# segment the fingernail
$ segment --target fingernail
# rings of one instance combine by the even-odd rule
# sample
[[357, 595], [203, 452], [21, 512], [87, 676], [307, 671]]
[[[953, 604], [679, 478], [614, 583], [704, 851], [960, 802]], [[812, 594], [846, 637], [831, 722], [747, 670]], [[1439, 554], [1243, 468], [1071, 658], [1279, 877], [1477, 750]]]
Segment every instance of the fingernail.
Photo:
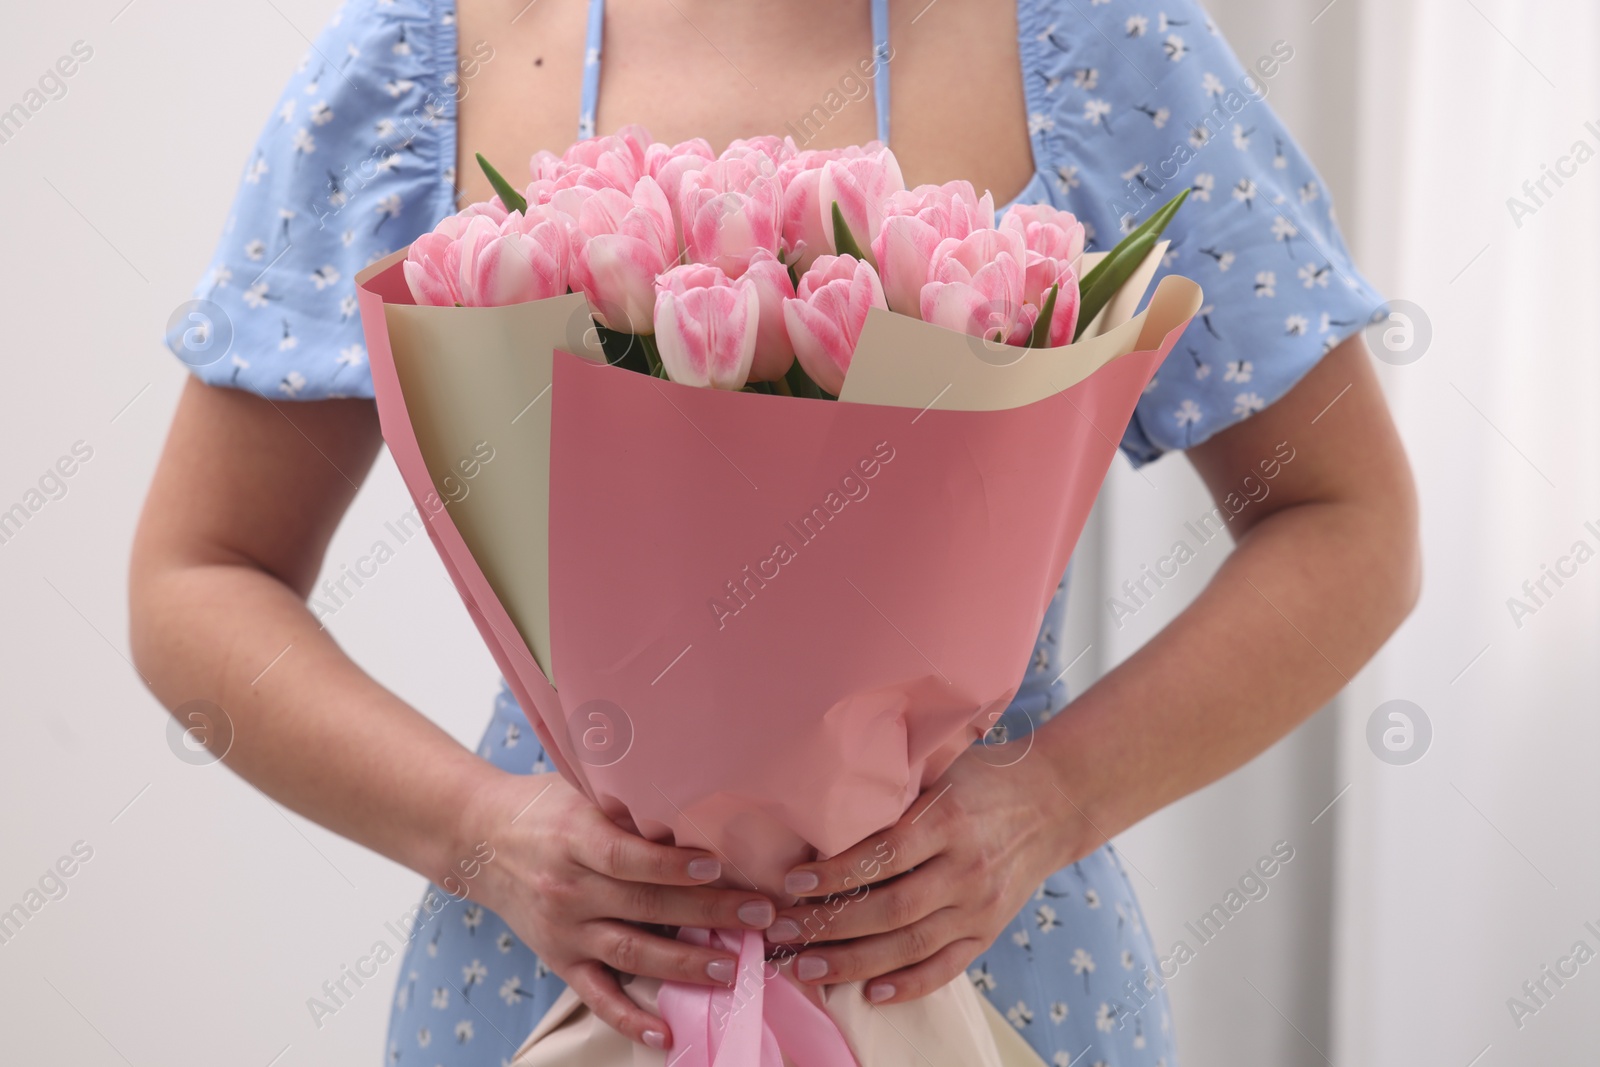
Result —
[[819, 884], [819, 876], [813, 871], [795, 871], [786, 875], [784, 885], [786, 892], [795, 895], [802, 895], [816, 889]]
[[800, 937], [801, 931], [797, 923], [790, 919], [784, 918], [772, 923], [766, 930], [767, 939], [774, 942], [795, 940]]
[[720, 877], [721, 871], [720, 862], [714, 858], [702, 857], [691, 861], [688, 865], [688, 874], [690, 878], [700, 881], [709, 881]]
[[739, 920], [746, 925], [757, 928], [765, 928], [773, 922], [775, 915], [775, 908], [771, 902], [763, 900], [747, 902], [739, 907], [737, 913]]
[[895, 988], [891, 983], [881, 982], [872, 985], [868, 988], [867, 997], [872, 1003], [878, 1003], [889, 999], [895, 995]]
[[652, 1029], [643, 1032], [642, 1036], [642, 1040], [645, 1045], [654, 1049], [661, 1050], [667, 1048], [667, 1038], [664, 1032]]
[[814, 981], [823, 977], [828, 973], [828, 966], [824, 958], [813, 956], [799, 956], [796, 963], [796, 976], [803, 981]]
[[707, 963], [705, 970], [707, 974], [712, 980], [721, 984], [728, 985], [732, 983], [736, 969], [736, 961], [729, 959], [716, 959]]

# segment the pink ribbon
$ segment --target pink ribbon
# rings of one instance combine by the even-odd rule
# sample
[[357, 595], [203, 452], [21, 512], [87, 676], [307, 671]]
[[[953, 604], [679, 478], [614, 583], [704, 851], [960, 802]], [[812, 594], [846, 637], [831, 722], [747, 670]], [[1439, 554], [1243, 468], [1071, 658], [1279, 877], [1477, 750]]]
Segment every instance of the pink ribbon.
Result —
[[673, 1042], [669, 1061], [673, 1067], [784, 1067], [784, 1054], [798, 1067], [860, 1067], [836, 1022], [780, 974], [768, 981], [762, 934], [756, 931], [681, 929], [678, 938], [696, 944], [714, 946], [738, 953], [736, 977], [732, 988], [669, 982], [661, 984], [657, 1006], [669, 1027]]

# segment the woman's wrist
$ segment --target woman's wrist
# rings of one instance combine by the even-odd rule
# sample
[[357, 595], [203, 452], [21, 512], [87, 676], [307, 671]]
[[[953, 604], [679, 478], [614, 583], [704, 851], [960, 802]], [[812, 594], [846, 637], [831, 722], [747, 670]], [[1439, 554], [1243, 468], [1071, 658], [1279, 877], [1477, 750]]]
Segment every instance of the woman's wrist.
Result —
[[447, 812], [454, 812], [454, 817], [441, 820], [425, 830], [419, 827], [419, 833], [429, 832], [434, 835], [432, 840], [417, 842], [416, 853], [418, 861], [410, 865], [430, 881], [454, 893], [447, 881], [461, 879], [463, 864], [470, 869], [481, 843], [488, 840], [491, 821], [489, 798], [501, 781], [515, 777], [472, 754], [465, 753], [452, 769], [438, 771], [444, 777], [439, 786], [436, 802]]
[[1103, 712], [1091, 692], [1080, 697], [1037, 730], [1037, 754], [1049, 780], [1042, 789], [1045, 804], [1058, 814], [1058, 838], [1064, 850], [1062, 865], [1070, 864], [1093, 852], [1149, 812], [1140, 812], [1143, 780], [1133, 772], [1134, 762], [1117, 750], [1119, 740], [1101, 736], [1100, 725]]
[[513, 833], [524, 840], [535, 827], [534, 810], [544, 791], [553, 784], [551, 775], [522, 775], [506, 772], [480, 759], [478, 769], [467, 777], [453, 841], [432, 880], [454, 896], [476, 895], [491, 903], [504, 878], [505, 866], [495, 860], [503, 856]]

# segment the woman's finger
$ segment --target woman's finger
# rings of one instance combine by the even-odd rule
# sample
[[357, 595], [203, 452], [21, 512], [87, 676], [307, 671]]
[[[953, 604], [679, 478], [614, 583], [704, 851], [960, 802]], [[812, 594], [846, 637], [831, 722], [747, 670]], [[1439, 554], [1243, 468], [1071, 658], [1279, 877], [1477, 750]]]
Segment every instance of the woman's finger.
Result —
[[722, 873], [722, 865], [715, 855], [704, 850], [679, 848], [650, 841], [620, 828], [600, 814], [594, 824], [567, 837], [569, 854], [573, 860], [590, 869], [616, 879], [665, 885], [699, 885], [716, 880]]
[[585, 961], [566, 969], [562, 976], [588, 1007], [605, 1023], [632, 1040], [656, 1049], [665, 1049], [671, 1045], [671, 1035], [664, 1022], [638, 1006], [622, 990], [618, 978], [597, 961]]
[[895, 824], [883, 832], [872, 835], [833, 858], [800, 865], [787, 872], [784, 889], [795, 896], [810, 897], [849, 892], [898, 875], [943, 850], [943, 835], [939, 818], [922, 816], [936, 809], [940, 795], [925, 795]]
[[978, 938], [963, 938], [946, 945], [931, 956], [914, 966], [867, 980], [863, 983], [862, 993], [875, 1004], [885, 1004], [916, 999], [933, 992], [960, 976], [984, 949], [984, 945]]
[[697, 984], [727, 986], [732, 984], [737, 970], [737, 956], [731, 953], [668, 938], [622, 921], [599, 920], [585, 924], [585, 936], [582, 940], [583, 950], [596, 959], [623, 973]]
[[771, 925], [776, 915], [775, 905], [765, 897], [745, 890], [698, 887], [663, 886], [643, 882], [597, 879], [598, 885], [588, 901], [595, 914], [634, 922], [666, 926], [689, 926], [716, 929], [765, 929]]
[[849, 941], [835, 942], [805, 948], [795, 957], [794, 974], [801, 982], [814, 983], [861, 982], [911, 967], [932, 957], [951, 943], [967, 936], [964, 930], [958, 927], [959, 908], [946, 907], [921, 920], [889, 932]]
[[776, 920], [766, 930], [766, 938], [773, 943], [810, 943], [863, 937], [892, 931], [910, 925], [957, 901], [954, 882], [957, 874], [945, 857], [937, 857], [886, 883], [865, 885], [857, 892], [838, 894], [819, 900], [805, 900], [779, 911]]

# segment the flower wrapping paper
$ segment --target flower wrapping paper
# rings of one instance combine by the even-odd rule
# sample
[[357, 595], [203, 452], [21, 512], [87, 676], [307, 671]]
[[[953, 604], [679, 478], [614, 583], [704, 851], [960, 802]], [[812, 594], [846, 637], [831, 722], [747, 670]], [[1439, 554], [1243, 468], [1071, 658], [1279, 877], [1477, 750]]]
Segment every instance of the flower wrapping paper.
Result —
[[1038, 628], [1142, 392], [1200, 305], [1200, 288], [1184, 278], [1165, 278], [1142, 313], [1133, 314], [1163, 250], [1159, 248], [1077, 344], [1049, 350], [1001, 347], [877, 308], [870, 313], [839, 402], [694, 388], [605, 365], [581, 294], [495, 308], [415, 307], [400, 272], [401, 252], [361, 273], [357, 284], [383, 435], [462, 599], [558, 770], [619, 823], [655, 840], [711, 849], [724, 859], [724, 881], [782, 897], [783, 874], [796, 863], [835, 854], [897, 821], [914, 798], [997, 720], [1022, 679]]

